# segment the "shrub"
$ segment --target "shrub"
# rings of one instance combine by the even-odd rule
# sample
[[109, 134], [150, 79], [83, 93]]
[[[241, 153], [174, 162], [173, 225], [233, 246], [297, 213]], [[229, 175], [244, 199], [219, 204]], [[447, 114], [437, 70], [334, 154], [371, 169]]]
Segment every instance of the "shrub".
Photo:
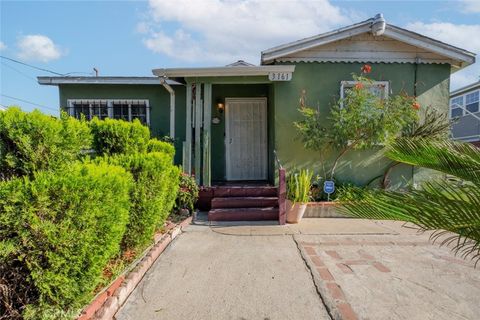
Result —
[[0, 113], [0, 181], [17, 176], [31, 176], [37, 170], [56, 168], [76, 159], [81, 155], [82, 150], [90, 147], [91, 140], [90, 131], [86, 122], [69, 117], [63, 113], [59, 119], [43, 114], [37, 110], [27, 113], [16, 107], [12, 107]]
[[188, 175], [183, 173], [180, 177], [180, 185], [176, 201], [176, 209], [187, 209], [191, 211], [194, 211], [194, 206], [198, 198], [199, 189], [193, 176]]
[[150, 129], [142, 124], [137, 118], [133, 122], [129, 122], [121, 120], [110, 119], [100, 120], [95, 118], [89, 122], [93, 137], [93, 149], [100, 155], [105, 154], [109, 155], [122, 153], [126, 154], [130, 154], [138, 152], [145, 152], [150, 138]]
[[[47, 171], [35, 173], [33, 180], [28, 178], [16, 179], [0, 184], [0, 253], [1, 262], [8, 262], [10, 290], [20, 297], [28, 295], [29, 301], [16, 300], [16, 310], [23, 310], [22, 303], [29, 304], [27, 315], [38, 319], [67, 316], [89, 301], [95, 288], [101, 279], [103, 269], [109, 260], [119, 252], [119, 245], [126, 229], [130, 204], [129, 195], [132, 185], [131, 176], [122, 168], [104, 163], [92, 164], [83, 164], [77, 162], [65, 169], [57, 171]], [[17, 271], [24, 278], [13, 277]], [[22, 294], [21, 290], [29, 292]]]
[[310, 199], [310, 190], [312, 185], [312, 181], [313, 173], [307, 169], [303, 169], [298, 172], [296, 172], [290, 175], [287, 182], [287, 198], [291, 201], [295, 203], [299, 202], [300, 203], [307, 203]]
[[170, 143], [153, 138], [148, 141], [147, 150], [149, 152], [161, 152], [165, 153], [169, 155], [173, 158], [174, 154], [175, 154], [175, 150], [174, 146]]
[[371, 66], [365, 64], [362, 69], [362, 75], [353, 75], [353, 79], [356, 83], [354, 87], [346, 92], [344, 98], [337, 100], [330, 110], [329, 123], [325, 124], [325, 116], [317, 109], [302, 106], [299, 110], [302, 116], [301, 120], [294, 123], [305, 148], [323, 153], [328, 148], [332, 147], [339, 152], [332, 164], [330, 172], [330, 180], [334, 179], [336, 167], [341, 157], [351, 150], [363, 150], [383, 145], [401, 135], [402, 131], [413, 124], [418, 120], [418, 112], [419, 105], [414, 98], [403, 92], [397, 95], [382, 97], [374, 93], [374, 91], [382, 91], [386, 88], [377, 86], [373, 80], [367, 77], [367, 73], [371, 72]]
[[107, 158], [109, 162], [119, 165], [132, 173], [135, 183], [134, 187], [131, 191], [131, 200], [132, 204], [129, 221], [125, 235], [122, 242], [123, 248], [142, 248], [152, 240], [155, 231], [158, 226], [162, 226], [167, 217], [171, 212], [174, 205], [178, 189], [180, 169], [173, 165], [173, 155], [157, 152], [151, 153], [138, 153], [126, 155], [119, 155]]

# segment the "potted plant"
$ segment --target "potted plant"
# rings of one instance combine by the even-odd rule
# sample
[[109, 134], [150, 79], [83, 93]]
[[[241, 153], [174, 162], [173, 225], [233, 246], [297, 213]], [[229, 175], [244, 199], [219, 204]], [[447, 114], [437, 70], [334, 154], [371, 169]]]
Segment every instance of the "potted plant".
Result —
[[306, 169], [301, 169], [298, 173], [294, 173], [288, 180], [287, 185], [287, 223], [298, 223], [302, 218], [305, 212], [308, 202], [310, 198], [310, 192], [312, 180], [313, 173]]
[[182, 173], [180, 177], [180, 182], [179, 189], [177, 195], [175, 206], [179, 214], [184, 215], [189, 215], [194, 210], [194, 206], [198, 198], [199, 189], [195, 181], [194, 177], [184, 173]]

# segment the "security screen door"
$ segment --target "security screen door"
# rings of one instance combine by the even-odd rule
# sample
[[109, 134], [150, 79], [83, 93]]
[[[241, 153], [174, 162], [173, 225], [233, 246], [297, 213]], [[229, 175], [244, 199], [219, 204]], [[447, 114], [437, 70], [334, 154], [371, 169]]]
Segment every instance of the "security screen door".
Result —
[[267, 98], [226, 98], [226, 105], [226, 178], [230, 181], [253, 180], [267, 180], [267, 174]]

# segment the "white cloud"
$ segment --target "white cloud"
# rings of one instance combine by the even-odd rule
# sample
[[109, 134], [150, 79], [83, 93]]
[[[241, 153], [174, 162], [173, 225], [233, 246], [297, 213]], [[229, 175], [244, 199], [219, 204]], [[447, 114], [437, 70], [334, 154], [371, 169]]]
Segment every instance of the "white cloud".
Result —
[[7, 47], [1, 40], [0, 42], [0, 51], [1, 51], [7, 48]]
[[[461, 48], [478, 54], [480, 50], [480, 24], [474, 24], [470, 25], [464, 24], [440, 23], [432, 23], [414, 22], [416, 23], [411, 23], [406, 26], [407, 29], [423, 34]], [[480, 63], [475, 63], [475, 64], [453, 74], [451, 78], [451, 88], [454, 89], [464, 86], [479, 80], [480, 72]]]
[[255, 63], [259, 61], [261, 51], [273, 46], [330, 30], [341, 25], [349, 24], [354, 13], [342, 11], [339, 7], [333, 5], [327, 0], [312, 1], [304, 0], [279, 1], [274, 3], [257, 0], [229, 1], [213, 0], [200, 0], [196, 1], [180, 0], [175, 1], [149, 0], [151, 22], [143, 21], [137, 25], [137, 31], [145, 33], [144, 44], [151, 50], [181, 60], [194, 62], [228, 63], [238, 59], [242, 59]]
[[480, 13], [480, 1], [476, 0], [461, 0], [461, 11], [465, 13]]
[[31, 61], [38, 61], [47, 62], [53, 60], [59, 59], [63, 54], [62, 50], [48, 37], [43, 35], [27, 35], [22, 37], [18, 40], [17, 45], [19, 51], [17, 55], [20, 59]]

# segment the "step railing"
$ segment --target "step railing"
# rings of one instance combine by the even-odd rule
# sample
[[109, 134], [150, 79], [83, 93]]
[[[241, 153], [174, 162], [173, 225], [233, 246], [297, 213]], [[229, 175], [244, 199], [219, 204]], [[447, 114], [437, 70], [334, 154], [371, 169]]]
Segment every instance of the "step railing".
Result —
[[286, 222], [286, 195], [287, 191], [286, 180], [286, 171], [281, 164], [281, 163], [277, 155], [277, 154], [276, 150], [273, 150], [275, 160], [277, 164], [278, 168], [278, 194], [279, 216], [279, 224], [283, 226]]

